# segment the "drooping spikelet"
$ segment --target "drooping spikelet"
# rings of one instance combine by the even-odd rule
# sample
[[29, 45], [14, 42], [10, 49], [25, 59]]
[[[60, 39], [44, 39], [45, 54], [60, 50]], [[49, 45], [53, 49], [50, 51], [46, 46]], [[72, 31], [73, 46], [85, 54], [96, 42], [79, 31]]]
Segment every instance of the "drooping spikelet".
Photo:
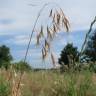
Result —
[[53, 39], [52, 34], [49, 28], [48, 27], [47, 25], [47, 39], [48, 37], [51, 41]]
[[45, 39], [45, 46], [46, 50], [50, 49], [50, 45], [48, 41]]
[[52, 19], [54, 20], [52, 21], [53, 23], [56, 22], [56, 15], [55, 12]]
[[36, 44], [39, 45], [40, 43], [40, 39], [41, 37], [40, 32], [37, 36], [37, 40]]
[[57, 32], [57, 29], [54, 23], [53, 25], [53, 32], [57, 33], [55, 32]]
[[43, 26], [41, 26], [40, 35], [42, 38], [44, 35], [43, 30]]
[[51, 9], [49, 17], [52, 17], [52, 14], [53, 10]]
[[69, 22], [65, 16], [62, 21], [63, 25], [68, 33], [69, 30], [69, 26], [70, 26]]
[[57, 10], [57, 15], [56, 13], [57, 17], [57, 25], [60, 25], [60, 14]]
[[53, 53], [51, 53], [51, 57], [52, 63], [55, 67], [56, 62], [55, 61], [55, 59]]
[[47, 55], [47, 51], [45, 47], [43, 47], [42, 50], [42, 58], [44, 61]]

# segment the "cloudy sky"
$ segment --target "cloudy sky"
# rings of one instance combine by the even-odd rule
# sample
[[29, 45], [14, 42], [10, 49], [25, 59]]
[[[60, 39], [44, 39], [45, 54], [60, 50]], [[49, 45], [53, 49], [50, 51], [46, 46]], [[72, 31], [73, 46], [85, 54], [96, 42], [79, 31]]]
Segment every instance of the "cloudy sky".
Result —
[[[86, 32], [87, 32], [90, 25], [90, 23], [94, 18], [96, 15], [96, 0], [0, 0], [0, 45], [5, 44], [9, 47], [10, 47], [12, 55], [13, 55], [15, 61], [21, 60], [24, 58], [25, 52], [27, 45], [29, 39], [28, 38], [31, 32], [38, 13], [40, 9], [44, 4], [49, 2], [54, 3], [54, 2], [58, 4], [64, 11], [65, 14], [68, 18], [70, 22], [71, 26], [70, 30], [70, 34], [67, 36], [68, 35], [64, 32], [59, 33], [57, 37], [55, 39], [52, 44], [54, 52], [57, 59], [59, 56], [60, 52], [66, 44], [68, 42], [73, 42], [73, 43], [76, 47], [77, 45], [80, 51], [80, 48], [84, 39]], [[48, 67], [52, 66], [51, 63], [52, 62], [48, 62], [49, 60], [50, 59], [46, 60], [46, 63], [42, 64], [40, 49], [35, 46], [35, 42], [36, 42], [35, 38], [33, 37], [30, 48], [30, 51], [28, 55], [27, 61], [34, 67]], [[51, 9], [50, 8], [53, 6], [51, 5], [45, 9], [44, 13], [42, 13], [43, 18], [44, 20], [44, 16], [47, 16], [47, 8]], [[41, 23], [42, 21], [42, 17], [41, 20], [38, 22]], [[59, 44], [56, 42], [60, 42]]]

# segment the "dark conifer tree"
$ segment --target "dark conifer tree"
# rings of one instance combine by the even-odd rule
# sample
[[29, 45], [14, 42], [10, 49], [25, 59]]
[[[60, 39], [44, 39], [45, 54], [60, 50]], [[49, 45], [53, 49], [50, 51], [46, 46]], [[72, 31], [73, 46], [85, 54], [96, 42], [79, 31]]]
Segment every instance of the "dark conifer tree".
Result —
[[58, 61], [58, 62], [61, 66], [62, 68], [63, 65], [67, 65], [69, 69], [70, 65], [70, 60], [69, 60], [70, 58], [73, 62], [74, 63], [79, 60], [79, 53], [76, 46], [75, 48], [73, 45], [74, 44], [67, 44], [61, 52], [60, 57]]
[[12, 57], [10, 53], [10, 50], [7, 46], [3, 45], [1, 46], [0, 47], [0, 68], [3, 67], [7, 69], [8, 69], [8, 67], [12, 59]]

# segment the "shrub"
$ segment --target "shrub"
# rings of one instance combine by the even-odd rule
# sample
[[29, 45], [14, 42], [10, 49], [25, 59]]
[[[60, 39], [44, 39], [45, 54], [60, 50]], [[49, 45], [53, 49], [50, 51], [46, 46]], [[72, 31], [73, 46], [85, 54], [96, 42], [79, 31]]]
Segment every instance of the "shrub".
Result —
[[91, 72], [95, 72], [96, 74], [96, 64], [92, 63], [91, 63], [89, 67], [89, 69]]
[[10, 84], [1, 77], [0, 78], [0, 96], [10, 96], [11, 91], [10, 88]]
[[32, 70], [31, 66], [27, 63], [25, 63], [22, 61], [19, 62], [14, 64], [14, 68], [18, 71], [28, 71]]

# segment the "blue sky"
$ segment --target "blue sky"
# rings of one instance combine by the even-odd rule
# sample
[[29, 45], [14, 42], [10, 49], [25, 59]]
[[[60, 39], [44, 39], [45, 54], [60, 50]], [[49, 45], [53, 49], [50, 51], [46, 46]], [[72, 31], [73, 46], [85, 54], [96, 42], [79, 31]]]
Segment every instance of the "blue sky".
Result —
[[[86, 33], [87, 32], [90, 25], [90, 23], [94, 18], [96, 14], [96, 0], [0, 0], [0, 45], [5, 44], [9, 47], [10, 47], [12, 55], [13, 55], [15, 62], [24, 58], [25, 52], [27, 45], [29, 39], [28, 38], [32, 30], [34, 22], [35, 22], [36, 18], [37, 15], [41, 7], [46, 3], [50, 2], [54, 2], [58, 4], [64, 11], [65, 15], [67, 16], [69, 20], [71, 25], [69, 37], [65, 32], [60, 32], [54, 40], [52, 44], [52, 49], [54, 52], [56, 56], [56, 60], [59, 56], [60, 52], [66, 44], [68, 42], [73, 42], [76, 47], [77, 45], [79, 49], [80, 49]], [[27, 61], [34, 67], [51, 67], [52, 65], [50, 60], [49, 59], [49, 58], [47, 59], [45, 64], [42, 63], [40, 49], [35, 46], [36, 39], [33, 37], [30, 48], [30, 51], [28, 55]], [[47, 14], [46, 10], [45, 10], [39, 22], [41, 25], [42, 18], [45, 18], [43, 17], [48, 15]], [[53, 6], [49, 6], [50, 9]], [[34, 6], [29, 6], [31, 4]]]

